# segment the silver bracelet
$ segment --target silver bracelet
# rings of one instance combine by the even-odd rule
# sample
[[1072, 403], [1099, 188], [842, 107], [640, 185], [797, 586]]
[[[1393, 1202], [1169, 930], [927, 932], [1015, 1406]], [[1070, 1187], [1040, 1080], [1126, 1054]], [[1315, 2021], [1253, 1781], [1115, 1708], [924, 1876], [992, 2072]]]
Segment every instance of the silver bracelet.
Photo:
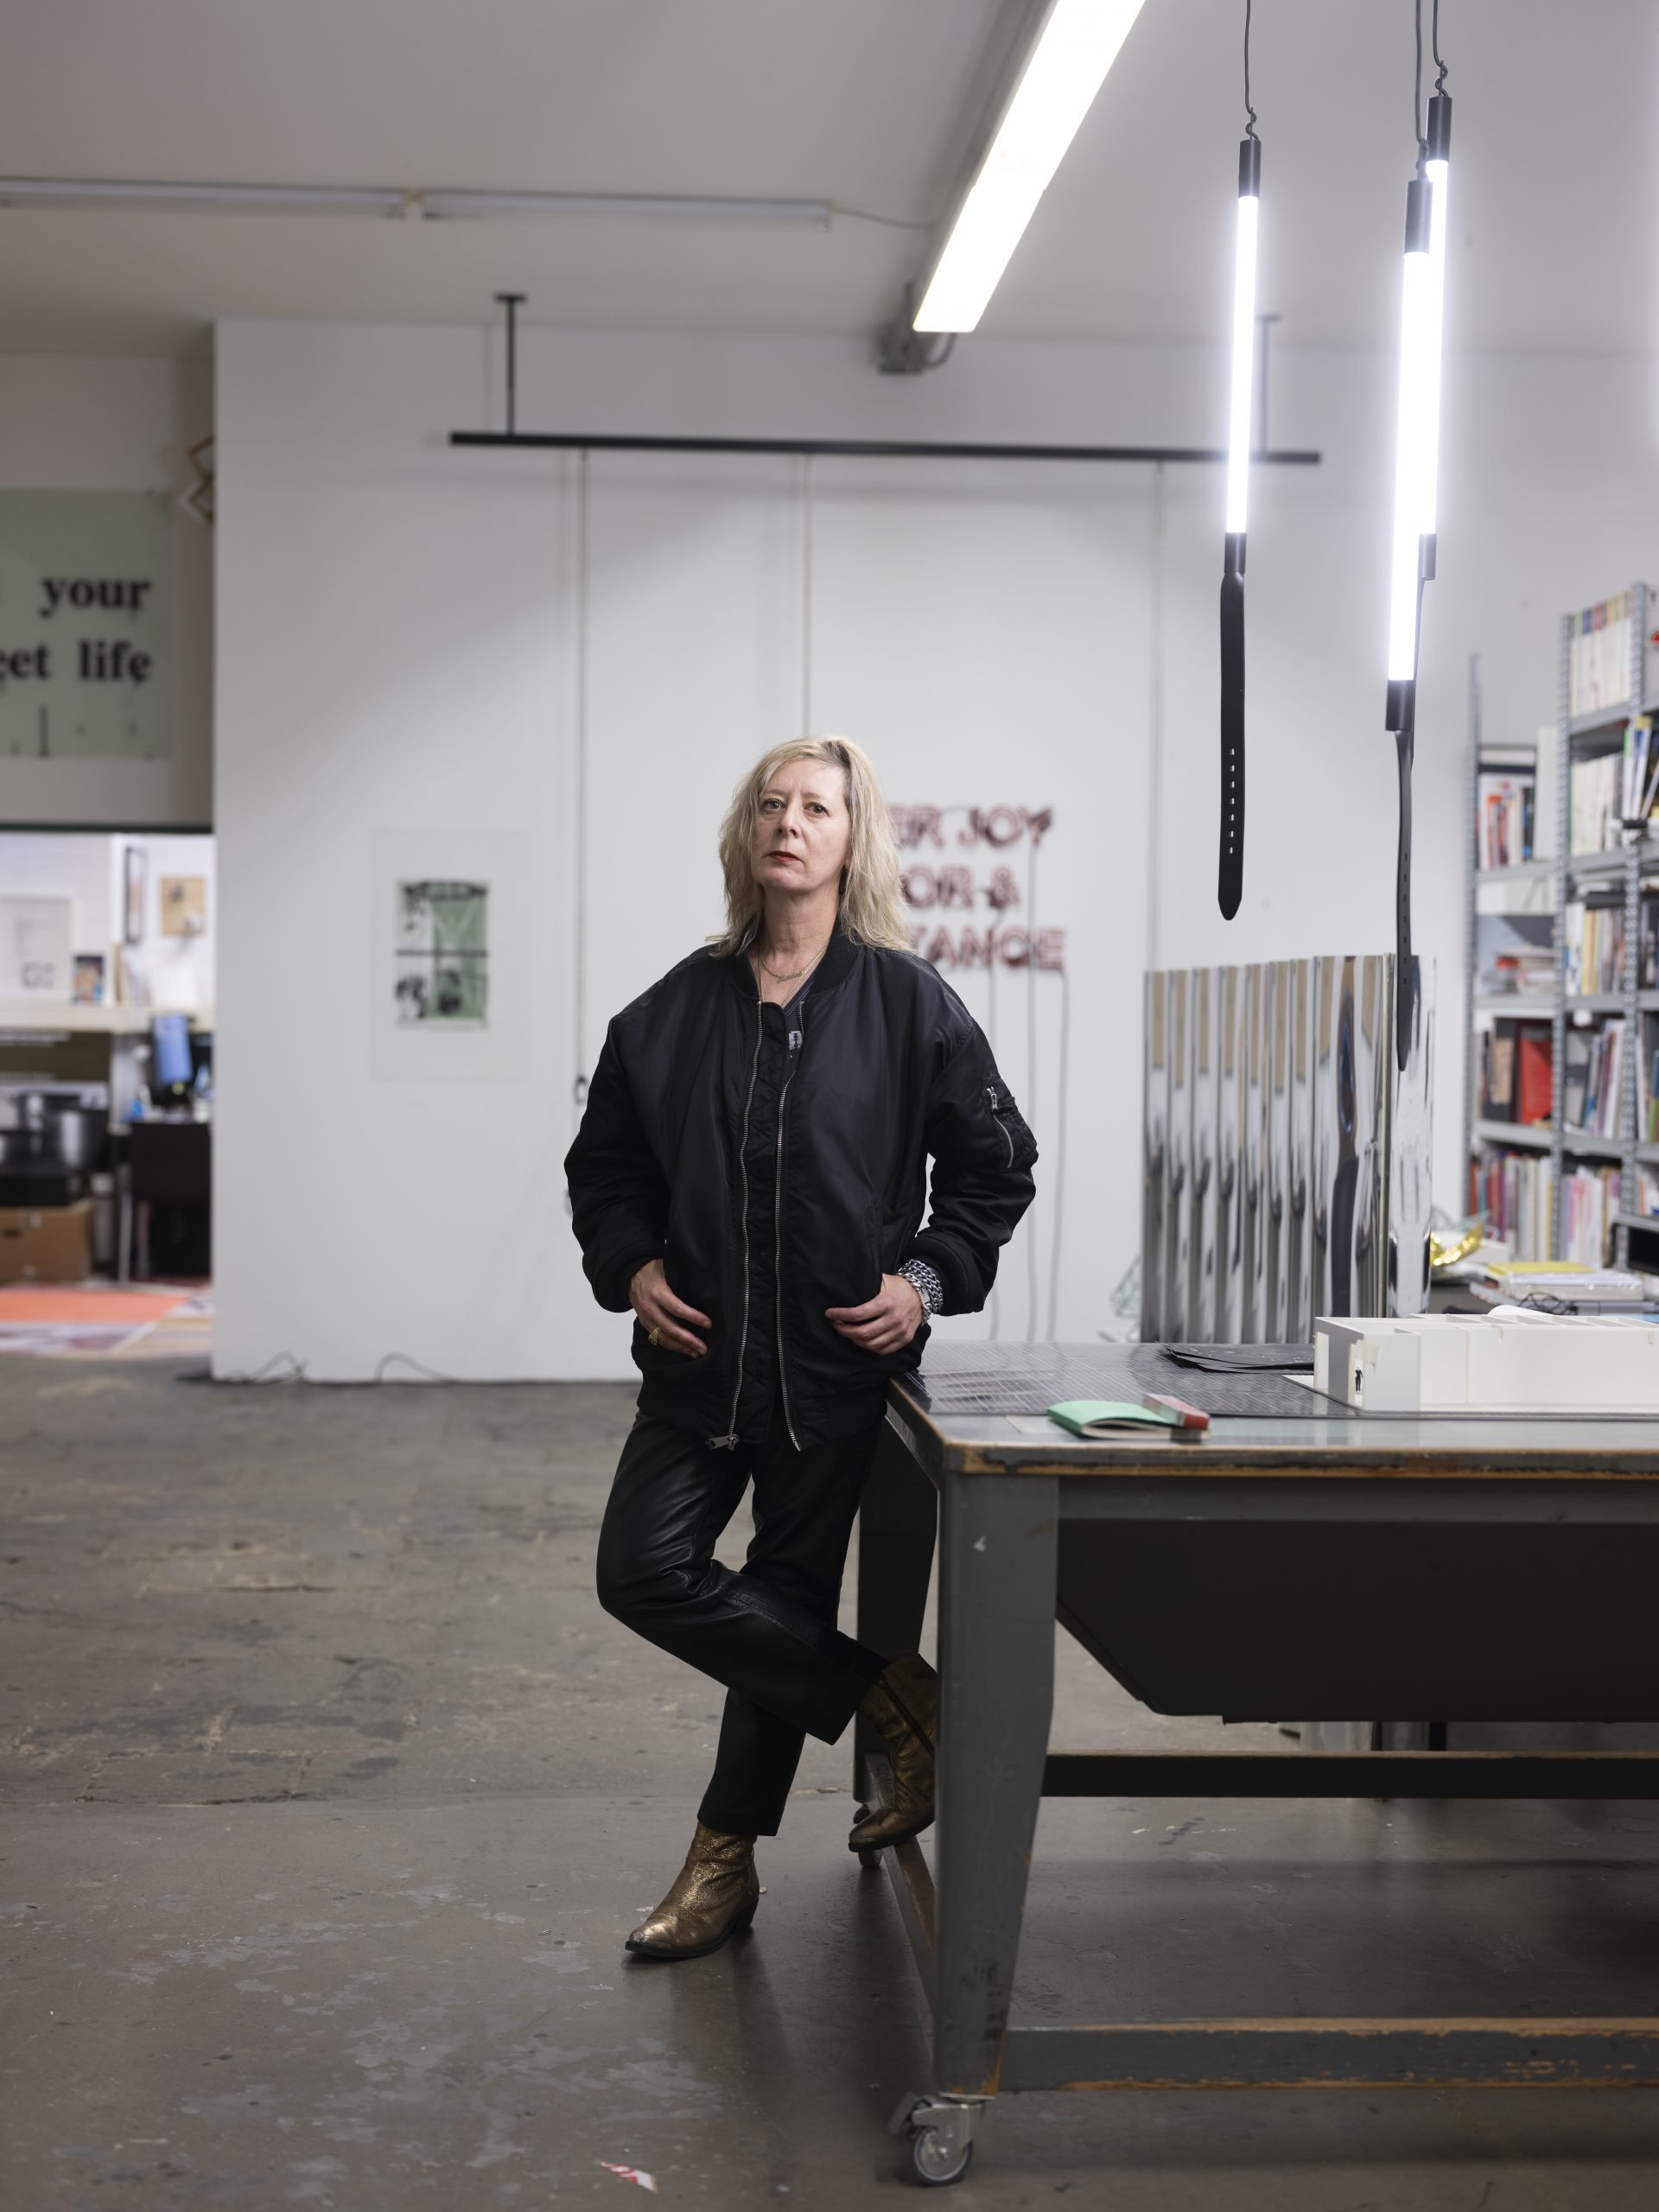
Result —
[[925, 1315], [938, 1314], [942, 1311], [944, 1303], [944, 1288], [940, 1277], [930, 1265], [919, 1259], [912, 1259], [901, 1266], [898, 1272], [901, 1278], [910, 1283], [918, 1294]]

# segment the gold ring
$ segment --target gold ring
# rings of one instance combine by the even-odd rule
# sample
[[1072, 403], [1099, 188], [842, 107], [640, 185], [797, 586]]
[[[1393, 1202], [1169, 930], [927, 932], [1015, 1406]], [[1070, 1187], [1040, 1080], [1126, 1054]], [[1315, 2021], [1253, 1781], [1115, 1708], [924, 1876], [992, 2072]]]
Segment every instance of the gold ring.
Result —
[[660, 1335], [660, 1327], [653, 1327], [649, 1333], [648, 1342], [651, 1346], [654, 1347], [658, 1344]]

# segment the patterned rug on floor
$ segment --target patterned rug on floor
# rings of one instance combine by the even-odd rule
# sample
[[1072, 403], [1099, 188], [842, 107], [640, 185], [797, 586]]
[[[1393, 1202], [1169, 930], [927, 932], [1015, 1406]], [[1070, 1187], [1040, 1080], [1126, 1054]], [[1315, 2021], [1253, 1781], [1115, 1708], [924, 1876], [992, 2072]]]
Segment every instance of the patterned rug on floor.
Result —
[[149, 1285], [118, 1287], [103, 1281], [79, 1285], [19, 1284], [0, 1287], [0, 1353], [108, 1358], [130, 1357], [189, 1357], [212, 1356], [213, 1302], [210, 1285]]

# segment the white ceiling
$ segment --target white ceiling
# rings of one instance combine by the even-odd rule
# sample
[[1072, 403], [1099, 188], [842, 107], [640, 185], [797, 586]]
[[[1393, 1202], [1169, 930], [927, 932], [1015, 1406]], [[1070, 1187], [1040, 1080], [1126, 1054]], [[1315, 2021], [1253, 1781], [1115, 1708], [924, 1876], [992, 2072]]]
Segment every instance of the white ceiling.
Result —
[[[589, 217], [428, 224], [327, 214], [0, 209], [0, 351], [185, 351], [222, 315], [481, 321], [499, 289], [527, 291], [531, 324], [866, 334], [890, 316], [961, 162], [989, 48], [1009, 32], [1010, 0], [9, 0], [0, 79], [0, 168], [12, 175], [804, 197], [873, 212], [890, 225], [841, 216], [829, 231]], [[1452, 335], [1465, 345], [1547, 351], [1646, 351], [1656, 343], [1652, 121], [1659, 108], [1659, 10], [1648, 0], [1442, 0], [1442, 39], [1456, 101]], [[1230, 254], [1243, 0], [1150, 0], [1020, 250], [982, 326], [987, 336], [1219, 337]], [[1253, 77], [1264, 152], [1262, 305], [1282, 312], [1285, 342], [1388, 342], [1397, 321], [1395, 282], [1410, 143], [1411, 0], [1256, 0]]]

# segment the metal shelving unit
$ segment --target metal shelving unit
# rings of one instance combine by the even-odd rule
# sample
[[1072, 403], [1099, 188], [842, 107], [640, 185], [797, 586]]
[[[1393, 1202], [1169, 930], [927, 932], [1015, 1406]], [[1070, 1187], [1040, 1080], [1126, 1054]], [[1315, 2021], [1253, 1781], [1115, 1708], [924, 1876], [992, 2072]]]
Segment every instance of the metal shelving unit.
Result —
[[[1552, 1115], [1547, 1128], [1479, 1121], [1478, 1024], [1471, 1018], [1465, 1111], [1466, 1151], [1471, 1157], [1494, 1147], [1548, 1154], [1552, 1251], [1560, 1253], [1564, 1171], [1574, 1160], [1617, 1162], [1620, 1170], [1619, 1204], [1612, 1217], [1615, 1263], [1628, 1266], [1632, 1229], [1641, 1236], [1646, 1218], [1637, 1211], [1637, 1166], [1659, 1163], [1659, 1143], [1637, 1141], [1637, 1125], [1643, 1014], [1659, 1011], [1659, 990], [1639, 988], [1641, 890], [1644, 874], [1659, 874], [1659, 841], [1635, 825], [1626, 829], [1618, 849], [1574, 855], [1569, 852], [1571, 772], [1575, 760], [1622, 743], [1625, 725], [1638, 712], [1659, 715], [1659, 701], [1647, 688], [1647, 643], [1656, 601], [1645, 584], [1633, 585], [1630, 685], [1626, 704], [1576, 716], [1570, 715], [1572, 616], [1560, 618], [1559, 653], [1554, 855], [1496, 870], [1473, 866], [1478, 846], [1478, 778], [1483, 766], [1478, 656], [1471, 658], [1470, 689], [1468, 957], [1471, 1013], [1551, 1021]], [[1548, 1002], [1482, 995], [1476, 992], [1478, 898], [1483, 887], [1503, 885], [1523, 893], [1543, 881], [1549, 887], [1554, 987]], [[1617, 1136], [1592, 1135], [1567, 1129], [1563, 1118], [1567, 1032], [1578, 1020], [1622, 1014], [1626, 1037]], [[1617, 886], [1623, 890], [1624, 944], [1621, 987], [1617, 992], [1568, 995], [1566, 989], [1566, 912], [1569, 893]], [[1535, 793], [1535, 822], [1548, 801], [1541, 787]]]

